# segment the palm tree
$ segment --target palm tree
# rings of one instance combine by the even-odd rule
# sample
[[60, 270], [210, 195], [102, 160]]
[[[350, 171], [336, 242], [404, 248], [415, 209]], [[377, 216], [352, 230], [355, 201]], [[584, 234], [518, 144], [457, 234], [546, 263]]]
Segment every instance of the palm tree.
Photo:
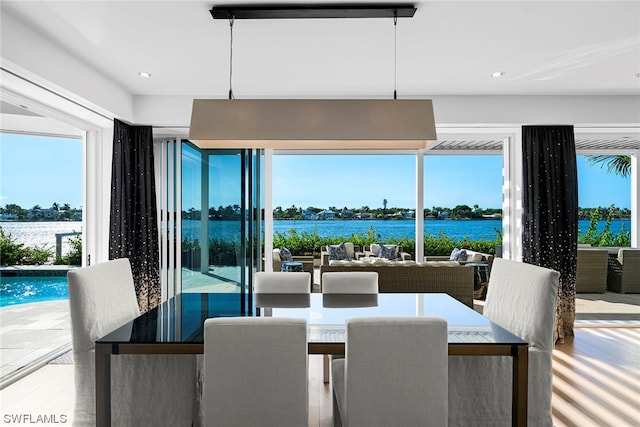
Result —
[[608, 173], [612, 172], [624, 178], [629, 177], [631, 172], [631, 156], [627, 155], [587, 155], [587, 162], [591, 165], [600, 164], [602, 169], [606, 164]]

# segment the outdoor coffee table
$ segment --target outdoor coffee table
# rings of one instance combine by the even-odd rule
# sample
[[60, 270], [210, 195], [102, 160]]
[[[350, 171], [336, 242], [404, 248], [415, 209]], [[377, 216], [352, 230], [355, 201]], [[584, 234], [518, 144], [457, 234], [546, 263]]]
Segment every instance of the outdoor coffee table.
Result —
[[283, 262], [281, 266], [281, 272], [303, 272], [303, 263], [301, 262], [295, 262], [290, 261], [286, 262]]

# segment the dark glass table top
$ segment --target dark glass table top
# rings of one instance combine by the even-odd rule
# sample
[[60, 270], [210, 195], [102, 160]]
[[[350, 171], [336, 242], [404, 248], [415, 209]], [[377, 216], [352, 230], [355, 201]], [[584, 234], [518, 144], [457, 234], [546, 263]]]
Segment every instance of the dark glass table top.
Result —
[[344, 325], [347, 318], [371, 316], [418, 316], [441, 317], [447, 320], [449, 344], [494, 344], [527, 345], [524, 341], [453, 298], [445, 294], [384, 293], [376, 295], [359, 295], [339, 294], [325, 295], [317, 293], [295, 295], [277, 294], [253, 296], [254, 311], [247, 313], [240, 294], [218, 293], [183, 293], [163, 303], [154, 309], [129, 322], [97, 341], [98, 343], [121, 344], [156, 344], [203, 343], [203, 325], [205, 319], [213, 317], [233, 317], [251, 315], [271, 315], [275, 317], [294, 317], [306, 319], [309, 325], [309, 344], [344, 343]]

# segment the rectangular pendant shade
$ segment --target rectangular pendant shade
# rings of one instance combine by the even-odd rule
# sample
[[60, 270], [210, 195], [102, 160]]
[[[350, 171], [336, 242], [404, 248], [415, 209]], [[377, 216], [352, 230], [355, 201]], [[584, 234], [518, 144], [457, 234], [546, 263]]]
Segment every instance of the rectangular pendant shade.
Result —
[[375, 4], [328, 4], [296, 5], [290, 4], [241, 6], [243, 5], [215, 6], [209, 11], [214, 19], [259, 19], [311, 19], [328, 18], [332, 19], [339, 18], [376, 18], [413, 17], [416, 11], [414, 4]]
[[426, 148], [427, 142], [437, 140], [432, 101], [426, 100], [249, 100], [194, 99], [189, 135], [189, 140], [200, 148], [265, 148], [288, 149], [413, 149]]

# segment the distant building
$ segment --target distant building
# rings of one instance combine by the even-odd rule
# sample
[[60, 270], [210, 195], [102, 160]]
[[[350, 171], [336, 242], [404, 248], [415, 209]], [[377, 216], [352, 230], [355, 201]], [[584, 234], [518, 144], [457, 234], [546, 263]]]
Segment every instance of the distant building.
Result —
[[403, 211], [402, 213], [402, 217], [405, 219], [415, 219], [415, 211]]
[[369, 212], [361, 212], [355, 214], [355, 219], [371, 219], [373, 218], [373, 214]]
[[340, 212], [340, 217], [343, 218], [353, 218], [354, 216], [354, 212], [350, 210], [344, 209]]
[[335, 212], [334, 212], [330, 210], [324, 210], [318, 213], [318, 219], [335, 219]]
[[314, 212], [309, 210], [305, 210], [301, 213], [302, 219], [307, 220], [317, 220], [319, 215]]
[[6, 213], [2, 213], [4, 214], [0, 214], [0, 220], [14, 220], [18, 218], [16, 214]]
[[30, 220], [34, 220], [49, 219], [58, 220], [60, 216], [60, 212], [55, 209], [32, 209], [28, 211], [27, 218]]
[[482, 218], [485, 219], [501, 219], [501, 215], [500, 213], [497, 213], [493, 214], [486, 214], [482, 215]]

